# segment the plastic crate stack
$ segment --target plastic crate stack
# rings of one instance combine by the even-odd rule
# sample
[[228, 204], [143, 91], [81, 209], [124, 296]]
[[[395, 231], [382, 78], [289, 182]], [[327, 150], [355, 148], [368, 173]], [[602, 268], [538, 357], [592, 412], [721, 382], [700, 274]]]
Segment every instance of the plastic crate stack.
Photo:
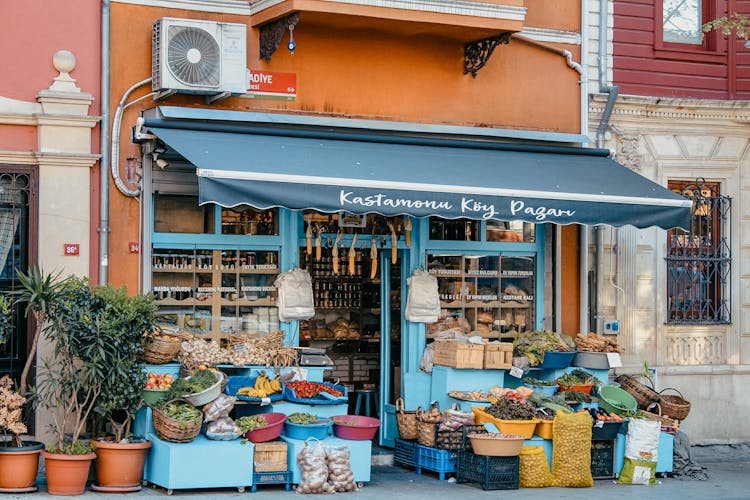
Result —
[[468, 451], [458, 452], [457, 477], [457, 483], [479, 483], [483, 490], [510, 490], [519, 488], [519, 465], [520, 461], [518, 456], [510, 456], [506, 457], [477, 455]]
[[440, 450], [436, 448], [426, 447], [413, 442], [397, 439], [394, 454], [394, 462], [411, 467], [415, 467], [417, 474], [421, 474], [424, 469], [438, 473], [440, 481], [446, 479], [446, 473], [456, 473], [456, 453], [448, 450]]

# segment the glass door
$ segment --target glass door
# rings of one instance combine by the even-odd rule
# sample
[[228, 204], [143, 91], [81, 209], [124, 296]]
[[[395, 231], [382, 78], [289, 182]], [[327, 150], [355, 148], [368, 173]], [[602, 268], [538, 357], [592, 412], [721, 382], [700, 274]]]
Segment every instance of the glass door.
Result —
[[407, 252], [399, 251], [397, 255], [397, 261], [393, 264], [391, 252], [385, 251], [380, 254], [381, 280], [381, 343], [380, 358], [379, 416], [381, 420], [380, 435], [380, 446], [394, 447], [398, 434], [395, 411], [395, 402], [401, 395], [402, 364], [401, 359], [402, 346], [401, 339], [403, 317], [401, 292], [403, 288], [402, 279], [403, 275], [402, 270], [408, 267], [406, 260]]

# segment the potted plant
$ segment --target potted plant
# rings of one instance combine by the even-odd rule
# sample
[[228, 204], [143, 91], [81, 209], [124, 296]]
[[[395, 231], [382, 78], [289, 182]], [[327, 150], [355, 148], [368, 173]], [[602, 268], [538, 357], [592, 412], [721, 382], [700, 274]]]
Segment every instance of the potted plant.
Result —
[[47, 326], [47, 319], [52, 308], [57, 302], [62, 292], [66, 287], [68, 279], [60, 279], [60, 273], [52, 274], [46, 273], [39, 267], [35, 266], [30, 268], [28, 274], [17, 271], [21, 287], [18, 291], [12, 292], [18, 302], [26, 304], [25, 313], [26, 318], [31, 313], [35, 321], [35, 332], [30, 346], [29, 351], [20, 379], [18, 392], [22, 395], [26, 395], [27, 381], [29, 372], [34, 362], [39, 339], [43, 331]]
[[81, 439], [81, 434], [94, 410], [112, 367], [111, 363], [118, 355], [119, 346], [112, 344], [110, 336], [103, 333], [106, 328], [101, 313], [105, 308], [103, 302], [92, 292], [86, 279], [70, 278], [49, 305], [47, 312], [49, 324], [43, 331], [53, 347], [53, 355], [43, 360], [37, 377], [38, 385], [33, 391], [34, 403], [50, 412], [52, 419], [51, 430], [55, 439], [42, 454], [46, 465], [48, 493], [58, 495], [78, 495], [84, 492], [91, 461], [96, 457], [90, 444]]
[[108, 286], [95, 288], [92, 293], [92, 303], [95, 307], [85, 320], [97, 325], [99, 334], [112, 349], [109, 353], [113, 354], [108, 363], [109, 370], [105, 373], [103, 383], [94, 408], [95, 414], [108, 424], [111, 435], [99, 437], [91, 441], [97, 457], [96, 466], [97, 484], [91, 488], [98, 491], [123, 492], [140, 490], [145, 458], [151, 443], [145, 439], [131, 434], [131, 426], [142, 399], [142, 390], [146, 377], [143, 365], [138, 360], [144, 349], [142, 342], [143, 332], [153, 331], [156, 306], [151, 295], [128, 296], [124, 288], [116, 289]]
[[3, 435], [3, 439], [0, 445], [0, 492], [24, 492], [37, 491], [34, 485], [37, 475], [39, 454], [44, 447], [43, 443], [35, 441], [22, 441], [21, 435], [28, 431], [22, 420], [22, 411], [27, 399], [13, 389], [13, 380], [6, 375], [0, 379], [0, 431]]

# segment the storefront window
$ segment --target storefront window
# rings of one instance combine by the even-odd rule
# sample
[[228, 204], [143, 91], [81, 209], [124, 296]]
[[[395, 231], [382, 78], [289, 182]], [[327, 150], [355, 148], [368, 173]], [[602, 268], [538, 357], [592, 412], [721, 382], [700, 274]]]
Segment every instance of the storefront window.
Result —
[[440, 321], [427, 326], [427, 338], [434, 338], [444, 331], [467, 333], [495, 339], [511, 336], [515, 333], [534, 328], [535, 316], [535, 256], [473, 256], [430, 254], [427, 258], [429, 273], [437, 277], [442, 308]]
[[276, 290], [273, 284], [278, 273], [278, 251], [155, 249], [152, 258], [153, 288], [159, 307], [158, 316], [161, 323], [175, 326], [207, 338], [226, 339], [233, 334], [266, 334], [279, 328], [278, 312], [276, 308]]
[[429, 229], [430, 233], [430, 240], [468, 241], [479, 241], [481, 237], [480, 230], [480, 221], [468, 219], [445, 219], [437, 217], [431, 217]]
[[222, 234], [249, 235], [279, 235], [278, 222], [278, 209], [260, 210], [250, 207], [239, 208], [222, 208]]
[[205, 234], [214, 232], [213, 210], [215, 206], [211, 205], [198, 206], [198, 197], [193, 196], [165, 195], [155, 194], [154, 199], [154, 231], [158, 233], [182, 233]]
[[487, 222], [486, 233], [486, 240], [494, 242], [524, 242], [531, 243], [535, 242], [535, 224], [521, 221], [505, 221], [491, 220]]

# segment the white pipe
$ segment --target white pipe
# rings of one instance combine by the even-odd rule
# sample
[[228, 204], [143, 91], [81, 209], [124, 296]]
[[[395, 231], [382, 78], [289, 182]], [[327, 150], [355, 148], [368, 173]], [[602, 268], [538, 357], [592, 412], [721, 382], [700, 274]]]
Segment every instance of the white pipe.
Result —
[[106, 172], [109, 161], [109, 152], [108, 145], [110, 141], [109, 128], [109, 110], [110, 102], [109, 98], [110, 48], [110, 0], [102, 0], [101, 9], [101, 73], [100, 78], [101, 82], [100, 91], [101, 112], [100, 131], [100, 144], [99, 148], [101, 153], [99, 173], [100, 190], [99, 213], [99, 249], [98, 284], [103, 286], [108, 284], [108, 258], [109, 216], [109, 179]]
[[117, 188], [124, 195], [130, 197], [136, 197], [140, 195], [142, 189], [140, 185], [135, 189], [131, 189], [127, 187], [120, 177], [119, 168], [119, 140], [122, 116], [126, 108], [144, 99], [154, 95], [154, 93], [150, 93], [140, 97], [131, 102], [126, 104], [127, 99], [132, 92], [139, 87], [151, 82], [151, 78], [147, 78], [133, 85], [125, 91], [119, 103], [114, 115], [112, 127], [111, 164], [111, 174]]
[[[589, 227], [582, 224], [579, 228], [579, 282], [580, 292], [579, 331], [584, 334], [589, 333], [590, 315], [588, 270], [589, 262]], [[581, 60], [580, 103], [581, 135], [588, 135], [588, 63], [588, 0], [581, 0]]]

